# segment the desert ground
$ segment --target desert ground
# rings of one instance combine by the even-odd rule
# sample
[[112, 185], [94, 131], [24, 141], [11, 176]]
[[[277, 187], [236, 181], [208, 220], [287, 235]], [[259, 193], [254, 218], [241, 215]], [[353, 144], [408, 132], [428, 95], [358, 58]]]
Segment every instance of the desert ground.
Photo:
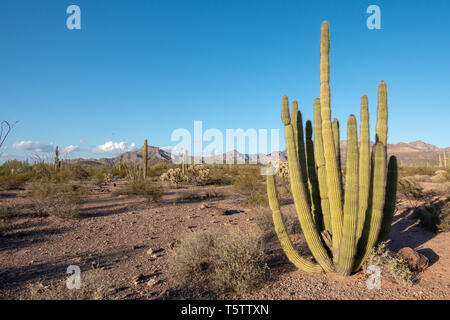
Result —
[[[429, 259], [429, 267], [422, 272], [414, 274], [413, 285], [406, 286], [382, 276], [381, 289], [367, 289], [368, 274], [363, 270], [349, 277], [326, 273], [311, 274], [298, 270], [287, 260], [276, 237], [270, 229], [270, 210], [263, 205], [249, 205], [246, 192], [237, 192], [233, 185], [214, 185], [198, 186], [186, 184], [179, 186], [166, 186], [159, 201], [151, 201], [144, 197], [116, 192], [128, 184], [127, 179], [119, 178], [99, 184], [88, 181], [82, 182], [87, 191], [77, 218], [64, 218], [57, 216], [36, 216], [32, 199], [26, 186], [21, 189], [0, 191], [0, 202], [2, 206], [14, 207], [14, 217], [9, 219], [0, 239], [0, 299], [389, 299], [450, 299], [450, 250], [450, 234], [447, 230], [430, 231], [419, 218], [418, 212], [428, 203], [439, 203], [439, 209], [448, 205], [448, 182], [436, 181], [433, 175], [415, 175], [411, 177], [425, 194], [429, 193], [428, 200], [410, 196], [408, 192], [399, 192], [393, 224], [387, 246], [393, 253], [404, 247], [411, 247]], [[251, 232], [257, 230], [264, 235], [264, 258], [268, 268], [265, 280], [253, 288], [242, 291], [219, 290], [199, 271], [190, 279], [181, 279], [172, 272], [170, 255], [187, 236], [206, 231], [220, 235], [236, 229]], [[70, 264], [79, 266], [82, 273], [82, 290], [68, 290], [64, 285], [69, 274], [65, 273]], [[294, 228], [295, 232], [291, 236], [295, 245], [305, 257], [310, 255], [301, 231]], [[286, 216], [295, 217], [295, 208], [288, 196], [281, 209]]]

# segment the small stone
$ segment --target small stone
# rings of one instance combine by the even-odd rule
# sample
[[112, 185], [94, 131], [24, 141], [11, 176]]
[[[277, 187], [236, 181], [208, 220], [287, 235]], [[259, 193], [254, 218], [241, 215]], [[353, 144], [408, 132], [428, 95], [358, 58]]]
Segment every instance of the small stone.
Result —
[[142, 274], [135, 275], [133, 278], [133, 283], [136, 284], [140, 283], [141, 282], [145, 279], [145, 276], [141, 273]]
[[157, 278], [152, 278], [147, 282], [147, 286], [152, 287], [159, 282], [155, 279]]

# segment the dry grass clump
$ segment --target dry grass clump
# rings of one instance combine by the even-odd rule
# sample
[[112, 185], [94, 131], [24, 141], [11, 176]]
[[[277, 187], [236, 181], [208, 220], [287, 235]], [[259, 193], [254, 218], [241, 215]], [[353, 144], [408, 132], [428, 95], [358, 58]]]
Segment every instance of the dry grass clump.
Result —
[[381, 268], [381, 273], [382, 279], [387, 279], [392, 282], [406, 286], [410, 286], [413, 284], [414, 274], [409, 268], [405, 260], [399, 256], [395, 253], [393, 253], [386, 248], [386, 244], [387, 243], [383, 242], [373, 249], [370, 254], [365, 263], [364, 268], [367, 269], [371, 265], [377, 266]]
[[[273, 222], [272, 213], [269, 211], [264, 211], [254, 214], [255, 222], [262, 233], [263, 237], [268, 240], [276, 236], [275, 228]], [[283, 218], [286, 229], [288, 233], [292, 235], [295, 234], [301, 234], [302, 232], [301, 226], [297, 216], [293, 214], [283, 214]]]
[[206, 232], [197, 232], [188, 236], [181, 241], [180, 245], [176, 247], [170, 252], [169, 259], [170, 272], [175, 280], [181, 284], [188, 283], [195, 279], [196, 283], [206, 285], [212, 284], [215, 292], [228, 292], [241, 293], [246, 292], [259, 286], [267, 279], [268, 269], [265, 259], [262, 234], [236, 229], [225, 235], [219, 235]]
[[80, 208], [87, 194], [87, 189], [83, 186], [75, 184], [71, 184], [46, 182], [42, 183], [34, 182], [31, 187], [30, 194], [35, 215], [40, 216], [55, 216], [63, 218], [77, 218], [80, 214]]
[[114, 288], [113, 284], [107, 276], [101, 270], [92, 270], [81, 273], [81, 285], [80, 289], [68, 289], [66, 285], [66, 279], [59, 280], [58, 282], [47, 285], [45, 285], [39, 282], [35, 283], [29, 285], [29, 292], [25, 293], [21, 298], [23, 300], [104, 300], [115, 299], [116, 290]]

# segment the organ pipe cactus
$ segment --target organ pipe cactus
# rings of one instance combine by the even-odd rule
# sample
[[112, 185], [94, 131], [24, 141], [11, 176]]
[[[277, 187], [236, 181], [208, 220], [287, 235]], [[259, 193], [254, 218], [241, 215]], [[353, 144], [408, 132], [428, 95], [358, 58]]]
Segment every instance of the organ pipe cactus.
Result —
[[297, 101], [293, 101], [290, 113], [288, 97], [284, 96], [282, 100], [282, 120], [285, 127], [285, 133], [290, 183], [296, 211], [307, 243], [316, 263], [304, 259], [294, 248], [285, 228], [278, 200], [274, 175], [267, 175], [267, 191], [276, 232], [282, 247], [290, 261], [302, 270], [309, 272], [337, 272], [346, 276], [359, 270], [376, 244], [387, 240], [395, 207], [397, 179], [397, 162], [394, 156], [390, 157], [387, 167], [387, 91], [385, 81], [380, 81], [378, 95], [378, 108], [375, 144], [370, 152], [368, 100], [364, 94], [361, 99], [360, 140], [358, 144], [357, 121], [354, 115], [350, 115], [347, 125], [347, 148], [345, 178], [342, 179], [339, 131], [339, 124], [337, 120], [331, 121], [329, 74], [329, 31], [328, 22], [323, 22], [321, 31], [320, 96], [314, 103], [314, 131], [310, 121], [306, 121], [305, 132], [303, 136], [303, 125]]

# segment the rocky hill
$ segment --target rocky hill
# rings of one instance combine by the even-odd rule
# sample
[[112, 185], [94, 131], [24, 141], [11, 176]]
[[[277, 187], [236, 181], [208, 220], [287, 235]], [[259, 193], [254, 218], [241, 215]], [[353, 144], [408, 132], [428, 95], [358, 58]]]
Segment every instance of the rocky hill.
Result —
[[[388, 154], [397, 156], [400, 165], [405, 165], [409, 164], [422, 165], [435, 165], [439, 163], [439, 155], [445, 152], [450, 156], [450, 147], [446, 148], [440, 148], [422, 141], [415, 141], [408, 143], [401, 142], [396, 144], [388, 144]], [[270, 154], [245, 154], [234, 150], [217, 156], [203, 157], [203, 163], [233, 163], [234, 158], [234, 163], [261, 163], [265, 164], [272, 160], [279, 158], [282, 161], [287, 161], [287, 156], [286, 151], [278, 152], [273, 152]], [[103, 165], [103, 164], [112, 165], [119, 162], [128, 162], [137, 163], [141, 161], [142, 157], [142, 148], [133, 152], [127, 152], [112, 158], [90, 159], [73, 159], [68, 161], [73, 162]], [[148, 146], [148, 154], [150, 165], [160, 162], [168, 162], [172, 161], [172, 154], [158, 147]], [[347, 142], [342, 140], [340, 145], [343, 162], [345, 161]], [[180, 158], [174, 155], [173, 158], [179, 160]], [[201, 160], [195, 156], [195, 160]]]

